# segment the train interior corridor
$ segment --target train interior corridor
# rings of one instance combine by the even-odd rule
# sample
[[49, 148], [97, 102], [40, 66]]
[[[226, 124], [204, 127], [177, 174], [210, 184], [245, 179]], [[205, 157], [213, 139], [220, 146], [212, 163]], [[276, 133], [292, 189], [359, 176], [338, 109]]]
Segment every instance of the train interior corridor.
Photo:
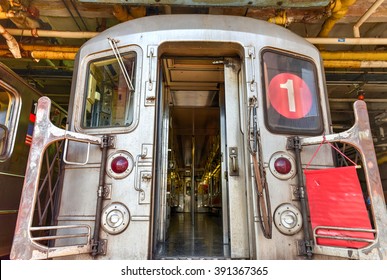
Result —
[[162, 259], [175, 258], [190, 259], [202, 258], [217, 259], [227, 257], [228, 253], [227, 234], [227, 218], [223, 211], [224, 203], [224, 192], [221, 175], [221, 122], [222, 114], [220, 97], [224, 88], [224, 77], [223, 66], [215, 63], [215, 58], [169, 57], [162, 60], [164, 85], [166, 85], [164, 122], [168, 128], [165, 133], [165, 140], [168, 144], [167, 154], [168, 162], [165, 163], [167, 171], [165, 198], [165, 221], [163, 237], [157, 243], [156, 258]]

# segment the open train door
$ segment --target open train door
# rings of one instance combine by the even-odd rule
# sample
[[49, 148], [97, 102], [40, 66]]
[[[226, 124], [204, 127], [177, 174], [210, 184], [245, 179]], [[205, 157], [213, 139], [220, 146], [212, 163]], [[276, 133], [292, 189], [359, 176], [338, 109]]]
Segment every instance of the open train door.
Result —
[[217, 259], [221, 258], [246, 259], [250, 258], [247, 196], [246, 181], [246, 169], [243, 124], [244, 111], [242, 107], [245, 103], [243, 91], [243, 78], [240, 60], [236, 58], [205, 56], [185, 57], [169, 54], [161, 58], [162, 80], [158, 102], [159, 113], [157, 141], [156, 146], [160, 147], [156, 156], [157, 173], [154, 200], [153, 258], [158, 259], [194, 258]]
[[227, 196], [223, 196], [223, 225], [228, 225], [230, 252], [230, 258], [249, 258], [249, 239], [247, 207], [246, 186], [245, 149], [243, 138], [244, 133], [243, 128], [243, 112], [242, 108], [245, 96], [242, 91], [243, 86], [240, 60], [235, 58], [228, 58], [224, 60], [224, 91], [221, 91], [220, 99], [221, 117], [221, 143], [223, 159], [221, 168], [223, 172], [222, 181], [222, 186], [227, 189]]

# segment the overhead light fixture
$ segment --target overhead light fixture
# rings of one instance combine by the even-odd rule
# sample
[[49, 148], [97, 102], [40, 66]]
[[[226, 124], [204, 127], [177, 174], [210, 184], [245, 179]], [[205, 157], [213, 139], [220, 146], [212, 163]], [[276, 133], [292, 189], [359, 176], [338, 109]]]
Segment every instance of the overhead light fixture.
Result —
[[209, 107], [213, 105], [213, 102], [216, 95], [216, 91], [186, 91], [180, 90], [182, 91], [171, 91], [173, 103], [174, 106], [191, 107]]

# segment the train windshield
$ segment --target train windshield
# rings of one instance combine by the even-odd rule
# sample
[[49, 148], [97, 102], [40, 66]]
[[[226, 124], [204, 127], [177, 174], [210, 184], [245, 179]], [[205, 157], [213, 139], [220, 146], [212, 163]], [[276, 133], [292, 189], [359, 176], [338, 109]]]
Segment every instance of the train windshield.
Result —
[[274, 133], [291, 134], [318, 135], [322, 133], [323, 129], [320, 104], [318, 94], [317, 76], [315, 66], [311, 61], [286, 53], [271, 50], [267, 50], [262, 53], [263, 69], [263, 73], [264, 97], [266, 105], [266, 116], [265, 121], [268, 129]]
[[[119, 63], [115, 57], [110, 57], [106, 59], [93, 61], [89, 65], [87, 90], [84, 102], [83, 127], [86, 128], [111, 127], [127, 127], [131, 125], [133, 121], [134, 101], [134, 93], [135, 89], [129, 89], [125, 80], [124, 74], [120, 69]], [[135, 85], [136, 73], [136, 52], [130, 52], [122, 56], [122, 61], [132, 85]]]

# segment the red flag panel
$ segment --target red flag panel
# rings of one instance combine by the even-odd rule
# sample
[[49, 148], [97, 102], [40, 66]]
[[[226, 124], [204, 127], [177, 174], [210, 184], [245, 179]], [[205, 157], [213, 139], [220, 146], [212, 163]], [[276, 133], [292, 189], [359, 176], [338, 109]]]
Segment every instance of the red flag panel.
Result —
[[[306, 181], [306, 187], [310, 211], [311, 222], [313, 230], [318, 226], [342, 227], [349, 228], [372, 229], [361, 188], [357, 175], [355, 166], [350, 166], [346, 167], [332, 168], [317, 170], [304, 170]], [[357, 231], [336, 230], [328, 229], [318, 229], [316, 233], [320, 235], [359, 238], [374, 239], [373, 233]], [[366, 246], [370, 243], [365, 242], [341, 240], [326, 238], [317, 238], [317, 244], [321, 245], [342, 247], [355, 248], [361, 248]]]

